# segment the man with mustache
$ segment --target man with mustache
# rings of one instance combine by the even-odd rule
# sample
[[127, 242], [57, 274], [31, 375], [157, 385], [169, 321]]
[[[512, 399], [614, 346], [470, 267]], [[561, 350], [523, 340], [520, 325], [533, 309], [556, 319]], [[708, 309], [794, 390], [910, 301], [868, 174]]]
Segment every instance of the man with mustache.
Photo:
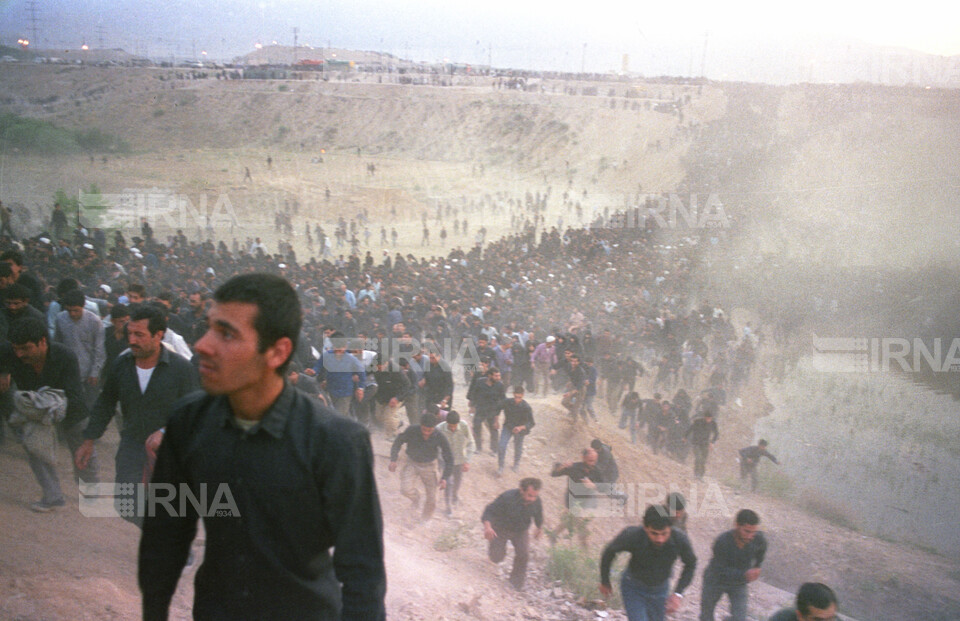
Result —
[[163, 436], [164, 428], [177, 400], [199, 388], [197, 372], [187, 359], [168, 350], [162, 343], [166, 325], [162, 310], [150, 305], [137, 305], [132, 308], [130, 319], [126, 326], [129, 349], [119, 355], [106, 374], [103, 389], [94, 406], [90, 421], [84, 432], [84, 441], [74, 454], [77, 468], [83, 469], [93, 453], [94, 441], [102, 436], [114, 414], [119, 402], [123, 423], [116, 458], [116, 483], [132, 483], [133, 493], [116, 496], [121, 517], [139, 526], [144, 518], [128, 505], [118, 504], [125, 499], [134, 499], [133, 507], [138, 507], [137, 483], [142, 481], [148, 452], [155, 453]]

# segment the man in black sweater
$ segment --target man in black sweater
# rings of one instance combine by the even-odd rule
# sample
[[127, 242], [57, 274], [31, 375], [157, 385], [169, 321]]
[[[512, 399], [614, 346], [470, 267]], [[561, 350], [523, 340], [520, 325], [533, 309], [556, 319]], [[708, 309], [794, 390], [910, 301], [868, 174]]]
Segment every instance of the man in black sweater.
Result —
[[536, 478], [525, 478], [520, 481], [519, 488], [506, 491], [500, 495], [485, 508], [481, 518], [484, 528], [484, 536], [489, 542], [488, 557], [497, 564], [504, 559], [508, 540], [513, 544], [515, 553], [510, 582], [518, 590], [522, 590], [529, 556], [529, 542], [528, 531], [531, 520], [536, 525], [534, 537], [538, 539], [542, 532], [543, 516], [542, 504], [538, 496], [542, 481]]
[[[651, 504], [645, 511], [642, 527], [627, 527], [607, 545], [602, 554], [600, 566], [600, 591], [606, 596], [611, 594], [610, 569], [615, 556], [621, 552], [629, 552], [631, 556], [627, 569], [623, 572], [621, 580], [621, 593], [628, 621], [663, 621], [665, 614], [677, 612], [682, 602], [683, 592], [693, 579], [697, 560], [688, 538], [681, 530], [672, 528], [667, 506]], [[672, 593], [668, 597], [670, 575], [674, 563], [679, 556], [683, 564], [683, 569]]]
[[518, 385], [513, 388], [513, 398], [504, 400], [502, 405], [504, 416], [503, 429], [500, 436], [498, 459], [498, 474], [502, 474], [510, 437], [514, 439], [514, 451], [513, 472], [517, 471], [522, 454], [524, 437], [528, 434], [535, 424], [531, 407], [524, 399], [524, 390], [522, 386]]
[[490, 436], [490, 452], [495, 455], [499, 442], [499, 431], [497, 427], [497, 418], [505, 397], [504, 387], [500, 380], [501, 376], [499, 369], [492, 367], [486, 371], [484, 379], [472, 382], [467, 395], [470, 410], [474, 415], [473, 426], [474, 438], [478, 452], [482, 451], [483, 441], [483, 425], [487, 426]]
[[701, 597], [700, 621], [714, 621], [714, 608], [725, 592], [730, 602], [730, 614], [728, 618], [732, 621], [745, 621], [747, 613], [748, 584], [759, 578], [761, 565], [764, 559], [767, 547], [767, 543], [763, 534], [759, 529], [759, 516], [751, 509], [742, 509], [736, 516], [734, 528], [719, 535], [713, 543], [713, 556], [704, 573]]
[[[435, 432], [437, 420], [433, 414], [427, 413], [422, 416], [419, 425], [412, 425], [405, 430], [394, 440], [391, 450], [389, 471], [395, 473], [401, 447], [406, 444], [407, 460], [401, 472], [401, 493], [412, 501], [412, 510], [414, 514], [419, 510], [420, 495], [416, 485], [417, 478], [425, 486], [426, 500], [419, 521], [427, 521], [432, 517], [436, 504], [436, 490], [445, 488], [447, 478], [451, 477], [454, 460], [449, 443], [443, 435]], [[444, 467], [443, 474], [437, 481], [437, 457], [442, 454]], [[417, 516], [413, 515], [410, 521], [417, 521]]]
[[751, 491], [756, 491], [758, 484], [758, 479], [757, 470], [761, 457], [767, 457], [775, 464], [779, 464], [777, 458], [766, 450], [768, 444], [766, 440], [760, 439], [757, 445], [743, 448], [739, 450], [740, 460], [740, 477], [742, 482], [748, 475], [751, 480]]

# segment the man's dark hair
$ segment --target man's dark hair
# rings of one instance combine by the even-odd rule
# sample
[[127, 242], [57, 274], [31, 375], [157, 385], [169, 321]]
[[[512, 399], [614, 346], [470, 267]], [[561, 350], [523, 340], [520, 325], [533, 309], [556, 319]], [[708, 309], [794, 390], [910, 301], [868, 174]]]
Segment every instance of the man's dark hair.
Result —
[[9, 260], [10, 261], [19, 266], [22, 266], [24, 262], [24, 257], [22, 253], [16, 250], [5, 250], [0, 256], [0, 261], [5, 262]]
[[513, 394], [518, 394], [522, 395], [525, 394], [525, 390], [524, 390], [523, 386], [519, 385], [513, 387]]
[[757, 525], [761, 522], [759, 516], [755, 511], [748, 509], [742, 509], [737, 514], [735, 519], [736, 525]]
[[164, 290], [156, 295], [158, 300], [162, 300], [168, 302], [172, 304], [175, 300], [174, 294], [168, 290]]
[[678, 492], [673, 492], [668, 494], [665, 501], [665, 505], [670, 511], [672, 515], [676, 515], [677, 512], [685, 510], [686, 501], [683, 495]]
[[803, 584], [798, 591], [796, 599], [796, 608], [799, 613], [803, 615], [809, 614], [811, 607], [822, 609], [826, 609], [832, 604], [838, 604], [837, 598], [835, 593], [831, 588], [824, 584], [820, 583], [809, 582]]
[[77, 306], [83, 307], [85, 304], [85, 297], [82, 291], [78, 289], [73, 289], [63, 294], [60, 298], [61, 306], [65, 308]]
[[[758, 442], [758, 446], [762, 446], [764, 447], [768, 445], [768, 442], [764, 439], [760, 439]], [[9, 298], [9, 294], [8, 292], [8, 296]]]
[[6, 299], [19, 300], [29, 300], [32, 296], [29, 288], [19, 283], [15, 283], [6, 289], [5, 296]]
[[130, 307], [127, 305], [118, 303], [113, 306], [110, 314], [111, 318], [121, 318], [130, 316]]
[[4, 262], [0, 262], [0, 277], [9, 277], [13, 275], [13, 271], [9, 263]]
[[139, 304], [133, 306], [129, 313], [131, 321], [148, 320], [148, 330], [152, 336], [161, 331], [166, 331], [167, 327], [167, 323], [165, 315], [157, 306], [150, 304]]
[[9, 340], [14, 345], [23, 345], [27, 343], [32, 343], [39, 344], [41, 340], [47, 339], [49, 334], [45, 322], [35, 317], [27, 317], [16, 320], [11, 326], [9, 332]]
[[422, 416], [419, 424], [421, 428], [434, 428], [438, 424], [437, 417], [435, 414], [428, 412]]
[[540, 490], [542, 486], [542, 482], [539, 478], [531, 477], [526, 477], [521, 480], [519, 485], [521, 490], [525, 490], [531, 487], [536, 490]]
[[486, 375], [487, 377], [491, 377], [496, 373], [500, 373], [500, 369], [496, 367], [491, 367], [487, 370]]
[[79, 283], [73, 278], [64, 278], [58, 282], [55, 290], [58, 296], [61, 296], [67, 292], [79, 288]]
[[136, 293], [143, 297], [146, 297], [146, 289], [144, 285], [139, 283], [132, 283], [127, 287], [126, 292], [129, 295], [130, 292]]
[[[264, 273], [250, 273], [233, 277], [218, 288], [214, 294], [214, 300], [218, 303], [238, 302], [256, 305], [258, 311], [253, 323], [258, 336], [258, 352], [262, 353], [280, 339], [286, 337], [290, 339], [292, 344], [290, 356], [295, 352], [302, 323], [300, 304], [296, 292], [288, 281], [280, 276]], [[278, 373], [283, 374], [290, 358], [277, 368]]]
[[667, 507], [663, 505], [649, 505], [644, 512], [643, 521], [643, 526], [655, 530], [661, 530], [672, 527], [672, 522], [669, 515], [669, 511]]

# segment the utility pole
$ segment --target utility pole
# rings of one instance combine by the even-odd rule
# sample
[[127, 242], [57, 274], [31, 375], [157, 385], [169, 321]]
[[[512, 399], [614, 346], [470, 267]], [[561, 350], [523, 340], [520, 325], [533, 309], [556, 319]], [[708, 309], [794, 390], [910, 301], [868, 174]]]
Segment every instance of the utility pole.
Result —
[[31, 37], [30, 44], [34, 46], [34, 49], [39, 49], [39, 18], [37, 12], [37, 4], [36, 0], [29, 0], [26, 7], [28, 14], [31, 27]]
[[294, 48], [293, 55], [293, 64], [296, 65], [298, 61], [297, 55], [298, 39], [298, 28], [294, 26], [293, 31]]
[[98, 49], [104, 49], [104, 29], [102, 23], [98, 23], [97, 29], [98, 43]]
[[707, 47], [709, 32], [705, 32], [704, 44], [703, 49], [701, 63], [701, 78], [705, 78], [705, 64], [707, 49]]
[[587, 47], [587, 43], [585, 41], [583, 44], [582, 54], [581, 65], [581, 74], [585, 74], [585, 56]]

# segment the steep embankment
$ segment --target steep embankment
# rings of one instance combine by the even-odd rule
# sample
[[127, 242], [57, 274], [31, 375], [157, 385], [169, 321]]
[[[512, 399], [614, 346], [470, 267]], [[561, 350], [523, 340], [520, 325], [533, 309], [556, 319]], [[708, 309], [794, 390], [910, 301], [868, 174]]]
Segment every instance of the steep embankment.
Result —
[[[478, 80], [464, 87], [408, 86], [361, 81], [364, 76], [349, 76], [349, 81], [319, 81], [309, 72], [303, 80], [244, 80], [188, 79], [190, 71], [176, 70], [16, 65], [0, 68], [0, 81], [9, 87], [0, 102], [5, 111], [44, 118], [67, 127], [99, 127], [124, 137], [136, 151], [178, 148], [229, 148], [250, 147], [314, 151], [340, 149], [400, 158], [479, 163], [564, 178], [573, 175], [635, 192], [638, 183], [650, 189], [672, 189], [683, 174], [677, 164], [664, 173], [663, 161], [677, 162], [690, 141], [690, 126], [717, 118], [723, 111], [723, 97], [717, 88], [654, 84], [544, 83], [537, 92], [495, 90], [491, 81]], [[679, 102], [683, 118], [672, 105]]]

